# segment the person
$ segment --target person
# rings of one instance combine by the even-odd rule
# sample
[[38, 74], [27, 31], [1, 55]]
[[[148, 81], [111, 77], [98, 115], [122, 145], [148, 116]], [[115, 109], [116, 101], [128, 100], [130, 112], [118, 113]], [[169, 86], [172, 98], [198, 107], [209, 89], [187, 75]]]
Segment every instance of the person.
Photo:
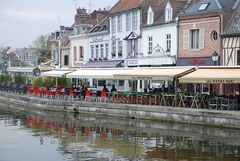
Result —
[[109, 92], [108, 87], [107, 89], [106, 85], [104, 85], [102, 91]]
[[111, 94], [113, 92], [117, 92], [117, 89], [116, 89], [114, 84], [112, 84]]

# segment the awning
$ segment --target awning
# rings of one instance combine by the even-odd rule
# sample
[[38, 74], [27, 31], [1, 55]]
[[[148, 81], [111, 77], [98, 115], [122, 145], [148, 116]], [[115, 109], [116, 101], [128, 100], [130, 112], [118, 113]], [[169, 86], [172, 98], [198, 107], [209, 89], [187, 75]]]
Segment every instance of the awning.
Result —
[[25, 73], [32, 73], [35, 68], [36, 67], [11, 67], [7, 69], [8, 72], [12, 72]]
[[124, 61], [120, 60], [110, 60], [108, 61], [92, 61], [88, 62], [81, 67], [84, 68], [114, 68], [120, 66], [122, 65], [120, 64]]
[[111, 68], [105, 68], [89, 69], [82, 69], [84, 68], [81, 69], [66, 75], [67, 78], [87, 78], [104, 79], [110, 79], [108, 80], [114, 79], [114, 75], [120, 73], [124, 71], [129, 70], [130, 69], [119, 68], [121, 69]]
[[180, 83], [199, 83], [216, 84], [220, 83], [227, 84], [236, 83], [240, 83], [240, 67], [234, 67], [223, 66], [219, 67], [200, 67], [195, 71], [180, 78], [179, 79]]
[[61, 77], [67, 74], [68, 73], [73, 72], [71, 71], [59, 71], [61, 70], [58, 71], [54, 70], [56, 71], [52, 70], [54, 71], [43, 72], [42, 71], [41, 76], [48, 77]]
[[191, 67], [163, 67], [155, 68], [151, 67], [149, 68], [133, 68], [133, 70], [130, 70], [124, 71], [121, 73], [114, 75], [115, 80], [116, 79], [123, 80], [169, 80], [173, 81], [175, 76], [181, 76], [194, 69]]

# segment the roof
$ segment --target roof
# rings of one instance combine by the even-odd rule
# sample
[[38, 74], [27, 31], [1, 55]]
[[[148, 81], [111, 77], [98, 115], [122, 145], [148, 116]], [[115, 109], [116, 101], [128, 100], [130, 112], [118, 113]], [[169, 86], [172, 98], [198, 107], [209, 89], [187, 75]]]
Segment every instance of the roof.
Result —
[[223, 37], [230, 36], [240, 35], [240, 4], [238, 4], [237, 8], [235, 10], [233, 15], [232, 16], [231, 20], [230, 20], [228, 25], [227, 25], [226, 29], [222, 35]]
[[123, 61], [121, 60], [111, 60], [107, 61], [91, 61], [83, 65], [82, 68], [112, 68], [120, 66]]
[[[143, 3], [143, 14], [142, 21], [144, 26], [153, 26], [153, 25], [166, 23], [165, 20], [165, 9], [168, 1], [173, 9], [173, 13], [172, 22], [175, 21], [175, 18], [178, 13], [186, 6], [187, 0], [167, 0], [169, 1], [163, 0], [145, 0]], [[154, 13], [154, 20], [153, 24], [149, 25], [147, 25], [147, 22], [148, 10], [151, 5], [151, 7]]]
[[107, 31], [109, 27], [108, 21], [108, 17], [106, 17], [100, 24], [93, 27], [89, 32], [90, 33], [95, 33], [105, 31]]
[[[193, 5], [186, 9], [182, 12], [178, 14], [179, 17], [184, 16], [194, 15], [197, 14], [212, 13], [221, 12], [234, 11], [233, 8], [236, 2], [236, 0], [203, 0], [199, 1]], [[205, 5], [203, 4], [207, 4], [206, 7], [203, 8], [205, 9], [199, 10], [202, 5]]]
[[137, 8], [142, 6], [142, 4], [143, 0], [119, 0], [116, 5], [111, 8], [110, 13], [111, 14], [113, 14], [121, 12], [128, 10]]

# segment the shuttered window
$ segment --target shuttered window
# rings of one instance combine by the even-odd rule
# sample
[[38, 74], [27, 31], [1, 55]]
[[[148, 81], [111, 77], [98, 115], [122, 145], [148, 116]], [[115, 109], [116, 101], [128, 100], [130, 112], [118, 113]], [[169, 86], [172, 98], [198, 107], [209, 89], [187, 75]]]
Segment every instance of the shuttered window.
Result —
[[189, 48], [189, 30], [184, 30], [183, 33], [183, 50], [188, 50]]

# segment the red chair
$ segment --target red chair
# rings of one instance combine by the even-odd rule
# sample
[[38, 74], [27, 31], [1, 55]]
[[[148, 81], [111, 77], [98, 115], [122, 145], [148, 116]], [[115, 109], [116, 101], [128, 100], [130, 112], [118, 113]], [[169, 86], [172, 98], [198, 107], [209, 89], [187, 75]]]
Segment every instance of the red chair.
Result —
[[56, 98], [60, 98], [62, 96], [59, 92], [59, 88], [57, 88], [55, 92], [55, 96]]
[[86, 90], [85, 97], [85, 101], [91, 101], [91, 94], [90, 90]]
[[74, 93], [72, 88], [70, 88], [69, 91], [69, 97], [72, 99], [74, 99]]
[[47, 98], [51, 98], [53, 93], [51, 92], [53, 91], [47, 90], [45, 92]]
[[107, 97], [107, 92], [105, 91], [101, 91], [101, 93], [100, 102], [105, 101], [103, 102], [107, 102], [108, 96]]

